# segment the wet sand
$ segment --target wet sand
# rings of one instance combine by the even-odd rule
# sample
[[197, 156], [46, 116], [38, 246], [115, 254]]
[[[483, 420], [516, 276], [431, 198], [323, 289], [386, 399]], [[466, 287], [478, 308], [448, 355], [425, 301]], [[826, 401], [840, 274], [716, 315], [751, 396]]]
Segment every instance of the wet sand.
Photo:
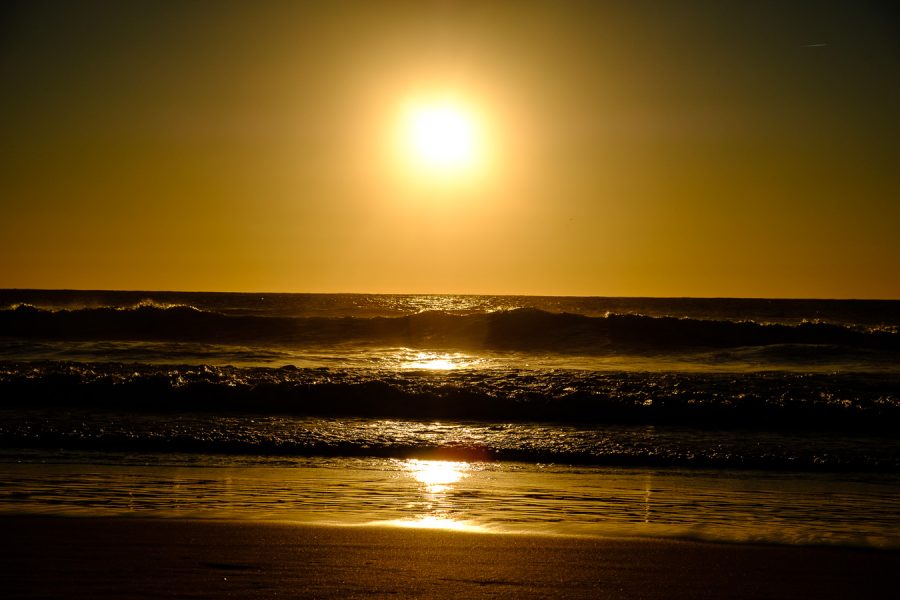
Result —
[[626, 598], [630, 599], [683, 598], [838, 598], [886, 596], [895, 593], [900, 552], [854, 549], [714, 544], [680, 541], [479, 534], [377, 527], [322, 527], [273, 522], [155, 519], [0, 517], [0, 587], [4, 598], [261, 598], [284, 597], [335, 598]]

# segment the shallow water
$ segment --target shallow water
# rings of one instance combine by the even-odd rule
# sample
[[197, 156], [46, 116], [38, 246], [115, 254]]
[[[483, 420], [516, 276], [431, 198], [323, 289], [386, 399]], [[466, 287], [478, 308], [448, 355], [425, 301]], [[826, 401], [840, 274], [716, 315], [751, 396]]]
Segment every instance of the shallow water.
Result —
[[900, 548], [900, 479], [896, 475], [858, 476], [822, 473], [774, 473], [755, 471], [599, 468], [541, 464], [353, 458], [232, 457], [209, 455], [47, 453], [3, 453], [0, 464], [0, 513], [78, 516], [114, 516], [281, 520], [334, 525], [379, 524], [389, 526], [426, 527], [500, 533], [532, 533], [561, 535], [674, 537], [729, 542], [770, 542], [795, 545], [825, 544]]
[[120, 410], [75, 410], [58, 407], [41, 410], [0, 410], [0, 444], [12, 450], [48, 452], [59, 450], [122, 453], [192, 453], [230, 456], [239, 461], [255, 456], [309, 457], [408, 458], [629, 467], [750, 469], [780, 471], [844, 472], [896, 474], [900, 469], [900, 441], [895, 436], [831, 432], [704, 429], [676, 426], [625, 425], [584, 423], [492, 422], [441, 420], [297, 417], [288, 415], [181, 413], [137, 413]]

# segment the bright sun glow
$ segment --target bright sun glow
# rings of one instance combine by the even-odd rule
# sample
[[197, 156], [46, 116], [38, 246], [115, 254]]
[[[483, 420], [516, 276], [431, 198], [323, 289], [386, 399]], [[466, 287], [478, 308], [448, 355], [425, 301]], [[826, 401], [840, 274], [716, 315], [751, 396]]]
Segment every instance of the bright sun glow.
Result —
[[409, 109], [406, 119], [406, 134], [408, 146], [414, 160], [421, 167], [433, 172], [454, 173], [472, 168], [477, 161], [479, 153], [479, 133], [475, 117], [460, 105], [449, 102], [436, 102], [414, 105]]

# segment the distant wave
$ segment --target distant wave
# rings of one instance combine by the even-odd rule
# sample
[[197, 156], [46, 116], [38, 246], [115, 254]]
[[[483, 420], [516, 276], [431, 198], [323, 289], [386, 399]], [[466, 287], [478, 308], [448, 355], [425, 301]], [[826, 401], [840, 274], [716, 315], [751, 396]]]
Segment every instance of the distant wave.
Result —
[[145, 303], [125, 308], [106, 307], [51, 311], [24, 304], [0, 312], [0, 336], [24, 339], [190, 341], [221, 343], [308, 345], [346, 343], [432, 347], [481, 348], [499, 350], [540, 350], [599, 354], [621, 350], [664, 351], [682, 348], [723, 348], [795, 344], [826, 345], [900, 352], [900, 334], [890, 330], [866, 330], [820, 322], [806, 322], [794, 325], [619, 314], [596, 316], [550, 312], [529, 308], [461, 315], [435, 311], [396, 317], [304, 317], [227, 315], [186, 305], [163, 306]]

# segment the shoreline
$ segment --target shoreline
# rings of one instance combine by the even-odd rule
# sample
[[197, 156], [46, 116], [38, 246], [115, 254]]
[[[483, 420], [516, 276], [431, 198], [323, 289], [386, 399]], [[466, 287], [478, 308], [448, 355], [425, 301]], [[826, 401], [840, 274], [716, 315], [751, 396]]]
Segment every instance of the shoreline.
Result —
[[882, 595], [896, 587], [896, 573], [900, 567], [900, 551], [830, 546], [785, 546], [720, 543], [667, 539], [492, 534], [377, 526], [342, 527], [259, 521], [23, 516], [0, 516], [0, 533], [7, 541], [0, 557], [0, 578], [7, 598], [69, 597], [116, 598], [126, 597], [265, 598], [276, 596], [328, 598], [366, 597], [619, 598], [840, 598]]

